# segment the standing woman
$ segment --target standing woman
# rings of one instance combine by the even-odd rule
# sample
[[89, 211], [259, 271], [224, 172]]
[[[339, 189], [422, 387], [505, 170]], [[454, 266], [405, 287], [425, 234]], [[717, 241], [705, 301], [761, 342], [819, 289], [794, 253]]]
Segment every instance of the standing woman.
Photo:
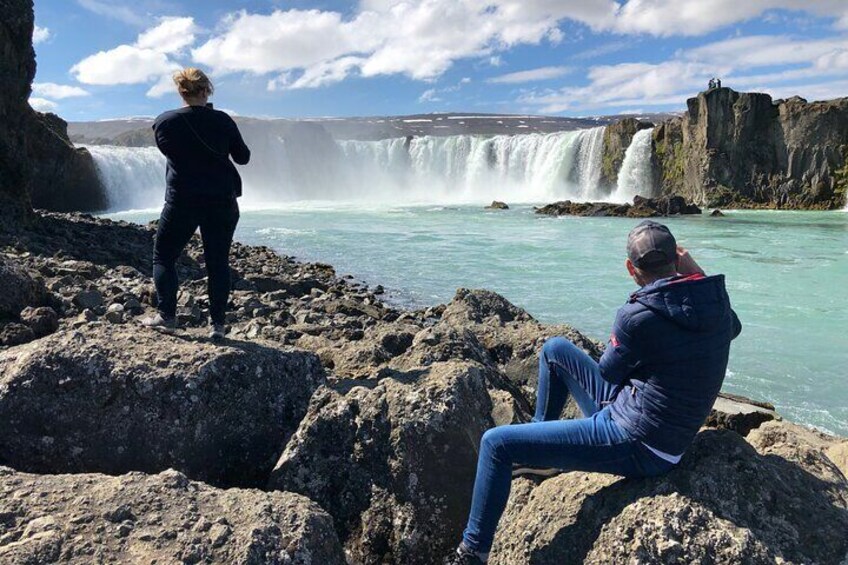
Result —
[[251, 152], [244, 142], [236, 124], [228, 114], [213, 109], [207, 100], [213, 93], [213, 85], [203, 71], [195, 68], [187, 68], [174, 74], [173, 79], [185, 106], [164, 113], [157, 118], [153, 126], [157, 146], [167, 159], [165, 204], [159, 221], [154, 248], [153, 273], [158, 301], [158, 314], [143, 321], [143, 325], [169, 332], [175, 331], [178, 283], [176, 261], [199, 226], [201, 234], [208, 277], [208, 291], [212, 329], [209, 337], [221, 340], [225, 335], [225, 313], [230, 291], [229, 251], [239, 216], [237, 197], [241, 196], [241, 179], [230, 158], [240, 165], [248, 164]]

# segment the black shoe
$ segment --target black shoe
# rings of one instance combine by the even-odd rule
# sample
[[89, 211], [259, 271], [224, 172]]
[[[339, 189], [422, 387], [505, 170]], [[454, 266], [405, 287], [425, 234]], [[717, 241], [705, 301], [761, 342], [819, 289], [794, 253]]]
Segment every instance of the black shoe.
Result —
[[512, 474], [512, 478], [525, 477], [535, 477], [548, 478], [556, 476], [564, 472], [562, 470], [553, 468], [536, 468], [517, 465], [513, 465]]
[[484, 561], [474, 553], [469, 550], [463, 545], [461, 544], [451, 556], [444, 561], [444, 565], [486, 565], [486, 561]]

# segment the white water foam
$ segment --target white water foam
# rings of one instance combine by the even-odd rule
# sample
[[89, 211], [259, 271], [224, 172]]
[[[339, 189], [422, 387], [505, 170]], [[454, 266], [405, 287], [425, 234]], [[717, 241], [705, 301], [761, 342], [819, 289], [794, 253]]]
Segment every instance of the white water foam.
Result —
[[129, 210], [161, 207], [165, 192], [165, 158], [156, 147], [122, 147], [116, 146], [82, 145], [91, 153], [100, 178], [106, 189], [110, 210]]
[[[242, 169], [246, 207], [260, 207], [296, 201], [383, 202], [398, 204], [431, 203], [479, 203], [498, 199], [516, 203], [541, 202], [564, 199], [581, 200], [603, 200], [610, 193], [599, 185], [603, 147], [603, 126], [592, 129], [544, 134], [501, 135], [492, 137], [465, 135], [438, 137], [395, 138], [376, 141], [334, 141], [310, 130], [288, 133], [286, 137], [266, 135], [249, 144], [254, 151], [250, 165]], [[89, 146], [109, 195], [110, 209], [114, 211], [138, 208], [152, 208], [161, 204], [164, 192], [164, 158], [156, 148], [131, 148], [108, 146]]]
[[641, 130], [635, 133], [626, 151], [618, 176], [616, 188], [610, 196], [610, 200], [614, 202], [631, 202], [636, 195], [649, 196], [653, 195], [654, 174], [652, 160], [652, 136], [653, 128]]
[[586, 130], [545, 134], [502, 135], [491, 137], [463, 135], [441, 137], [427, 136], [410, 139], [393, 139], [378, 141], [340, 141], [355, 193], [408, 202], [482, 202], [498, 198], [514, 202], [536, 202], [567, 198], [580, 200], [604, 198], [599, 182], [603, 143], [603, 127]]

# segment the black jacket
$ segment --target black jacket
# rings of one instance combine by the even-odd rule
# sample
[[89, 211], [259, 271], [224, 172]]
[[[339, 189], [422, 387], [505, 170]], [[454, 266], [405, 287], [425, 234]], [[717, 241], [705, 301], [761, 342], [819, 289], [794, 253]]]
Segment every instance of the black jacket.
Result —
[[721, 388], [727, 367], [730, 343], [741, 331], [741, 325], [731, 306], [722, 275], [711, 276], [693, 275], [659, 280], [636, 291], [618, 312], [609, 344], [600, 361], [600, 369], [603, 379], [624, 387], [613, 402], [611, 409], [613, 419], [633, 436], [654, 448], [673, 455], [683, 454], [706, 419]]
[[167, 159], [166, 180], [166, 201], [175, 204], [203, 205], [208, 203], [229, 202], [241, 195], [241, 179], [230, 158], [238, 164], [243, 165], [249, 163], [250, 151], [244, 142], [236, 124], [229, 115], [223, 112], [202, 106], [187, 106], [160, 114], [153, 126], [157, 146]]

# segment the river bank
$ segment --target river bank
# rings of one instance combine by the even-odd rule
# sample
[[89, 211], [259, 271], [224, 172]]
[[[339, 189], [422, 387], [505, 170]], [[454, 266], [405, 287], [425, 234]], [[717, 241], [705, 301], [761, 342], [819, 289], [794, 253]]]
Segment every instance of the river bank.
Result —
[[[282, 551], [296, 564], [321, 554], [325, 563], [438, 563], [457, 541], [467, 511], [479, 436], [492, 425], [526, 421], [532, 408], [537, 350], [548, 336], [566, 335], [592, 355], [599, 356], [602, 345], [570, 327], [545, 325], [493, 292], [460, 290], [446, 305], [406, 310], [381, 301], [382, 291], [336, 275], [329, 265], [297, 262], [262, 247], [235, 245], [232, 331], [226, 343], [216, 348], [204, 339], [205, 284], [198, 241], [181, 261], [180, 333], [172, 338], [139, 328], [136, 321], [151, 308], [151, 228], [89, 217], [42, 214], [30, 229], [2, 233], [4, 288], [24, 291], [6, 293], [4, 308], [38, 307], [21, 321], [46, 320], [52, 308], [57, 323], [36, 325], [45, 337], [0, 351], [0, 416], [9, 423], [0, 434], [0, 464], [13, 468], [0, 472], [5, 520], [0, 528], [0, 556], [21, 559], [53, 550], [62, 562], [83, 562], [99, 552], [121, 560], [131, 555], [189, 560], [192, 555], [214, 562], [263, 562]], [[519, 479], [493, 557], [493, 563], [607, 562], [611, 559], [753, 561], [840, 563], [848, 551], [843, 534], [848, 523], [845, 441], [776, 419], [761, 409], [752, 419], [745, 408], [713, 419], [714, 429], [703, 432], [678, 469], [662, 480], [629, 481], [586, 473], [571, 473], [537, 484]], [[171, 517], [186, 510], [175, 501], [153, 518], [148, 496], [188, 488], [203, 500], [182, 523]], [[46, 489], [72, 489], [88, 500], [77, 511], [71, 500], [52, 497]], [[280, 513], [276, 518], [249, 510], [260, 501]], [[224, 512], [222, 504], [244, 509], [245, 520]], [[59, 473], [45, 483], [31, 473]], [[250, 538], [258, 523], [267, 535]], [[119, 505], [115, 489], [130, 493]], [[777, 518], [784, 525], [778, 534], [771, 526]], [[539, 507], [542, 499], [562, 502]]]

